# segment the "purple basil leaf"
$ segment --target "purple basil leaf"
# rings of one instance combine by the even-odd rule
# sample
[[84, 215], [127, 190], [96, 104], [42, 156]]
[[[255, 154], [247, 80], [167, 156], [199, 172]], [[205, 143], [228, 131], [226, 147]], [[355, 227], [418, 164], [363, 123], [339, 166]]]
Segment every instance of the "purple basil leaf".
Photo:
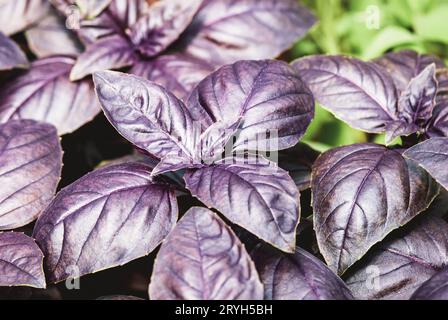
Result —
[[43, 254], [33, 239], [22, 233], [16, 232], [0, 232], [0, 287], [5, 286], [28, 286], [38, 288], [46, 288], [45, 276], [42, 268]]
[[264, 296], [265, 300], [352, 300], [354, 299], [350, 291], [342, 280], [336, 275], [321, 261], [303, 249], [297, 248], [294, 254], [285, 254], [280, 252], [259, 247], [252, 254], [255, 263], [261, 279], [264, 285]]
[[204, 208], [194, 207], [188, 211], [163, 243], [156, 259], [149, 289], [150, 298], [154, 300], [261, 300], [263, 296], [263, 287], [259, 279], [255, 266], [245, 248], [230, 228], [214, 213]]
[[0, 70], [9, 70], [15, 68], [27, 68], [29, 65], [28, 61], [24, 53], [16, 43], [8, 37], [1, 32], [0, 33]]
[[448, 137], [448, 69], [439, 70], [437, 77], [439, 86], [438, 87], [438, 91], [436, 99], [436, 104], [434, 108], [432, 117], [427, 126], [426, 131], [427, 136], [432, 137]]
[[422, 71], [417, 77], [413, 78], [407, 87], [402, 93], [398, 101], [398, 109], [401, 117], [407, 122], [412, 124], [423, 125], [432, 117], [432, 113], [436, 102], [436, 97], [438, 86], [436, 78], [436, 73], [435, 64], [431, 64]]
[[319, 153], [307, 145], [302, 143], [300, 143], [292, 148], [280, 152], [278, 156], [279, 162], [279, 166], [283, 169], [289, 172], [290, 177], [291, 176], [299, 190], [302, 191], [310, 188], [311, 184], [311, 177], [312, 167], [315, 161], [318, 157]]
[[292, 63], [302, 78], [308, 85], [319, 103], [354, 128], [373, 133], [384, 132], [386, 123], [398, 120], [397, 107], [397, 94], [392, 80], [385, 70], [373, 63], [342, 56], [321, 56], [317, 55], [298, 59]]
[[231, 221], [241, 226], [265, 241], [286, 252], [294, 252], [295, 248], [296, 230], [300, 217], [299, 193], [294, 183], [288, 174], [274, 164], [261, 158], [249, 157], [248, 159], [228, 158], [217, 162], [213, 165], [200, 169], [187, 171], [184, 177], [188, 188], [192, 194], [209, 207], [217, 209]]
[[448, 268], [446, 267], [440, 271], [433, 276], [428, 280], [421, 285], [414, 293], [411, 298], [411, 300], [448, 300]]
[[70, 74], [70, 79], [73, 81], [81, 79], [88, 75], [93, 74], [94, 72], [131, 66], [136, 59], [136, 54], [126, 38], [119, 35], [114, 35], [112, 36], [103, 38], [87, 46], [86, 50], [79, 56]]
[[186, 31], [185, 38], [186, 51], [206, 61], [215, 62], [219, 65], [227, 64], [246, 59], [263, 59], [276, 57], [285, 50], [291, 47], [296, 40], [304, 35], [312, 27], [316, 20], [312, 14], [295, 0], [248, 0], [232, 1], [206, 0], [190, 26]]
[[448, 189], [448, 175], [446, 171], [448, 164], [448, 138], [432, 138], [421, 143], [411, 148], [404, 153], [404, 156], [415, 161], [422, 167], [430, 173], [436, 180], [439, 183], [446, 189]]
[[105, 8], [109, 6], [112, 1], [113, 0], [75, 0], [75, 2], [80, 9], [81, 13], [82, 16], [88, 18], [86, 19], [90, 19], [94, 18], [100, 14]]
[[140, 76], [156, 83], [162, 86], [179, 98], [186, 99], [196, 85], [214, 70], [213, 67], [204, 61], [185, 54], [175, 53], [177, 54], [171, 54], [163, 55], [147, 60], [140, 59], [136, 61], [130, 71], [130, 73]]
[[67, 55], [76, 56], [80, 54], [82, 50], [82, 46], [79, 42], [75, 34], [68, 30], [62, 17], [58, 16], [56, 11], [53, 8], [49, 13], [35, 24], [32, 28], [28, 29], [25, 33], [28, 44], [32, 52], [39, 58], [55, 55]]
[[399, 152], [387, 149], [383, 146], [371, 144], [358, 144], [334, 149], [323, 154], [314, 164], [312, 182], [314, 217], [314, 225], [320, 250], [331, 269], [341, 274], [364, 255], [373, 245], [380, 241], [393, 230], [405, 224], [426, 208], [438, 193], [438, 189], [431, 184], [424, 172], [415, 171], [415, 168], [410, 168]]
[[[439, 194], [434, 200], [429, 207], [425, 212], [425, 215], [441, 217], [442, 218], [446, 218], [448, 215], [448, 192], [445, 188], [440, 188], [440, 185], [436, 184], [438, 185], [440, 190]], [[424, 169], [417, 165], [420, 169], [426, 172]]]
[[413, 123], [409, 123], [403, 120], [399, 120], [397, 121], [391, 122], [387, 124], [385, 128], [386, 132], [386, 136], [385, 141], [386, 145], [390, 145], [396, 138], [401, 137], [406, 137], [411, 135], [419, 131], [421, 129], [417, 125]]
[[159, 158], [163, 158], [173, 155], [188, 162], [192, 157], [196, 139], [195, 124], [188, 110], [182, 102], [163, 88], [140, 77], [112, 71], [95, 72], [94, 80], [98, 98], [108, 119], [117, 130], [127, 139], [140, 148]]
[[60, 142], [55, 128], [51, 125], [28, 120], [12, 121], [0, 126], [0, 146], [1, 150], [0, 159], [0, 211], [0, 230], [11, 229], [23, 226], [35, 220], [48, 204], [53, 197], [60, 178], [62, 165], [62, 152]]
[[145, 300], [143, 299], [138, 297], [126, 295], [110, 295], [108, 296], [103, 296], [96, 299], [97, 300], [119, 300], [123, 301], [128, 300]]
[[148, 0], [112, 0], [111, 4], [107, 8], [100, 16], [107, 16], [111, 18], [117, 25], [121, 26], [122, 30], [126, 30], [126, 28], [129, 28], [138, 21], [139, 18], [144, 15], [148, 12]]
[[81, 39], [86, 45], [91, 44], [102, 38], [117, 35], [126, 36], [126, 30], [138, 20], [140, 16], [146, 14], [148, 5], [145, 0], [113, 0], [108, 7], [103, 10], [101, 14], [92, 19], [87, 19], [82, 17], [82, 12], [75, 6], [73, 6], [74, 0], [50, 0], [55, 7], [68, 19], [67, 23], [76, 31]]
[[374, 62], [386, 69], [391, 76], [399, 93], [405, 91], [412, 79], [418, 76], [425, 68], [434, 63], [437, 68], [443, 68], [444, 64], [442, 60], [435, 56], [427, 55], [422, 55], [414, 51], [406, 50], [400, 52], [388, 53]]
[[11, 35], [22, 31], [36, 22], [45, 15], [50, 7], [47, 0], [4, 0], [0, 2], [0, 31], [7, 35]]
[[407, 214], [412, 217], [424, 211], [426, 212], [433, 203], [436, 198], [440, 195], [441, 189], [437, 182], [422, 168], [414, 161], [409, 159], [405, 159], [407, 164], [409, 174], [410, 194], [409, 201], [409, 205]]
[[176, 41], [183, 32], [189, 25], [204, 0], [190, 0], [188, 1], [182, 0], [157, 1], [150, 7], [147, 14], [139, 19], [130, 29], [130, 39], [137, 47], [140, 52], [147, 57], [153, 57], [164, 51], [175, 41]]
[[406, 230], [404, 235], [397, 235], [369, 253], [363, 261], [361, 266], [354, 269], [347, 278], [346, 283], [356, 298], [363, 299], [404, 300], [409, 299], [415, 290], [445, 266], [448, 262], [448, 224], [440, 218], [431, 217]]
[[[233, 146], [235, 150], [243, 150], [276, 151], [294, 146], [303, 135], [314, 116], [314, 101], [311, 93], [295, 71], [284, 62], [269, 60], [261, 61], [240, 61], [234, 64], [222, 67], [202, 81], [192, 93], [188, 100], [189, 109], [196, 114], [194, 119], [201, 119], [209, 125], [218, 121], [233, 123], [241, 116], [242, 119], [237, 138]], [[271, 131], [272, 137], [266, 134]]]
[[33, 234], [46, 257], [45, 264], [50, 282], [58, 282], [70, 277], [76, 277], [121, 265], [148, 254], [154, 250], [171, 230], [177, 218], [177, 204], [174, 192], [169, 185], [153, 180], [150, 175], [151, 168], [141, 163], [128, 163], [103, 168], [86, 175], [60, 192], [37, 221]]
[[438, 83], [438, 91], [436, 99], [437, 101], [435, 102], [439, 102], [448, 100], [448, 68], [438, 69], [437, 72], [436, 76]]
[[74, 63], [72, 58], [64, 56], [54, 56], [34, 61], [29, 70], [15, 78], [0, 89], [0, 122], [6, 122], [12, 119], [32, 119], [50, 123], [56, 126], [60, 135], [72, 132], [91, 120], [101, 111], [93, 89], [93, 84], [88, 80], [77, 82], [72, 82], [68, 79], [70, 71]]

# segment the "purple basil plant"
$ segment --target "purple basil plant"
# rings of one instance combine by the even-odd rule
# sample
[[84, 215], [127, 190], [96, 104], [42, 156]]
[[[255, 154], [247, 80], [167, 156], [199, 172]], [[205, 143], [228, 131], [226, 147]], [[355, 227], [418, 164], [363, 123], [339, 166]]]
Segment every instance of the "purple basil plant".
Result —
[[[71, 133], [93, 119], [100, 111], [89, 75], [95, 71], [111, 69], [124, 69], [162, 85], [184, 99], [199, 81], [222, 65], [246, 59], [261, 59], [274, 58], [287, 49], [315, 23], [314, 16], [294, 0], [263, 0], [227, 1], [219, 0], [189, 1], [165, 0], [161, 1], [127, 0], [100, 1], [92, 0], [22, 0], [17, 5], [15, 0], [5, 0], [0, 6], [0, 27], [2, 48], [0, 69], [25, 68], [0, 88], [0, 124], [12, 119], [31, 119], [50, 123], [56, 126], [60, 135]], [[29, 63], [26, 56], [14, 42], [6, 37], [24, 32], [31, 53], [38, 58]]]
[[[389, 54], [370, 62], [343, 56], [310, 56], [296, 60], [292, 64], [309, 87], [317, 101], [337, 117], [355, 128], [371, 133], [386, 133], [386, 144], [390, 145], [398, 137], [402, 137], [402, 145], [385, 146], [367, 143], [336, 148], [321, 155], [313, 165], [311, 184], [313, 196], [314, 226], [320, 251], [331, 269], [345, 277], [347, 284], [356, 298], [369, 299], [408, 299], [412, 296], [417, 299], [443, 296], [443, 290], [432, 297], [430, 289], [444, 277], [443, 270], [447, 263], [446, 222], [426, 211], [440, 192], [439, 184], [447, 189], [448, 143], [446, 114], [448, 110], [448, 71], [442, 60], [434, 56], [422, 55], [412, 51], [403, 51]], [[411, 223], [406, 234], [387, 237], [389, 241], [382, 241], [390, 233], [408, 223], [423, 211], [426, 220]], [[432, 210], [442, 214], [443, 206], [436, 200]], [[374, 285], [366, 285], [370, 278]], [[414, 291], [422, 284], [424, 285], [413, 295]], [[440, 197], [446, 197], [443, 191]]]
[[[263, 60], [259, 61], [242, 61], [222, 67], [199, 83], [185, 104], [163, 87], [136, 76], [110, 71], [94, 73], [95, 88], [101, 105], [111, 124], [127, 139], [149, 156], [149, 160], [108, 165], [87, 175], [61, 191], [38, 219], [33, 234], [46, 258], [45, 267], [50, 283], [120, 265], [150, 253], [165, 239], [155, 264], [149, 293], [153, 299], [181, 298], [186, 299], [263, 299], [263, 289], [254, 265], [245, 249], [224, 221], [207, 209], [191, 208], [177, 224], [178, 210], [175, 190], [188, 190], [208, 207], [216, 209], [228, 219], [284, 252], [295, 252], [296, 230], [300, 217], [299, 192], [289, 173], [256, 153], [257, 149], [273, 152], [295, 146], [314, 116], [314, 99], [294, 69], [284, 62]], [[184, 187], [163, 174], [183, 170]], [[277, 132], [275, 145], [269, 141], [273, 136], [265, 136], [258, 145], [259, 135], [267, 129]], [[199, 293], [183, 284], [194, 280], [194, 287], [203, 287]], [[221, 156], [227, 148], [231, 149], [230, 155]], [[154, 166], [151, 160], [156, 157], [161, 160]], [[194, 271], [196, 261], [201, 261], [198, 270]], [[207, 258], [195, 257], [201, 251]], [[197, 273], [197, 277], [190, 279], [190, 272]]]
[[[0, 5], [0, 96], [0, 295], [61, 298], [56, 284], [136, 262], [150, 255], [151, 266], [140, 279], [152, 300], [271, 300], [446, 299], [448, 295], [448, 224], [445, 219], [448, 195], [448, 70], [442, 59], [409, 51], [394, 52], [369, 62], [345, 56], [307, 56], [289, 64], [275, 59], [308, 31], [315, 22], [314, 16], [294, 0], [22, 0], [4, 0]], [[108, 128], [134, 150], [133, 154], [106, 162], [72, 182], [59, 187], [63, 166], [63, 142], [95, 117], [102, 111]], [[352, 127], [373, 134], [386, 134], [385, 145], [366, 143], [339, 147], [320, 154], [300, 141], [313, 119], [316, 101]], [[139, 300], [125, 291], [98, 298], [102, 300]]]
[[70, 75], [70, 80], [79, 80], [96, 71], [129, 67], [129, 72], [146, 78], [160, 84], [181, 98], [185, 98], [198, 82], [215, 69], [223, 65], [246, 59], [259, 59], [274, 58], [287, 49], [315, 23], [314, 16], [294, 0], [243, 0], [237, 1], [215, 0], [174, 0], [152, 1], [137, 0], [89, 1], [63, 0], [51, 0], [58, 10], [67, 16], [85, 47], [85, 51], [79, 55]]

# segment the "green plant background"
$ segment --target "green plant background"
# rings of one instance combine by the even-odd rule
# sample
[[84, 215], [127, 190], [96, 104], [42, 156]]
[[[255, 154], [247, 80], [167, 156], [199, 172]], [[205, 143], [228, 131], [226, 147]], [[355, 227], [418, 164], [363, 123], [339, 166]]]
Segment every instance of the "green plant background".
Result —
[[[378, 57], [386, 52], [407, 49], [412, 49], [422, 53], [430, 53], [442, 57], [448, 64], [448, 0], [301, 0], [300, 2], [312, 10], [319, 20], [306, 38], [298, 42], [288, 54], [288, 59], [292, 60], [306, 55], [317, 54], [346, 54], [367, 60]], [[316, 117], [303, 140], [319, 151], [324, 151], [336, 146], [345, 145], [362, 142], [369, 142], [384, 143], [384, 135], [369, 135], [351, 128], [337, 119], [327, 111], [317, 105]], [[379, 18], [376, 25], [375, 17]]]

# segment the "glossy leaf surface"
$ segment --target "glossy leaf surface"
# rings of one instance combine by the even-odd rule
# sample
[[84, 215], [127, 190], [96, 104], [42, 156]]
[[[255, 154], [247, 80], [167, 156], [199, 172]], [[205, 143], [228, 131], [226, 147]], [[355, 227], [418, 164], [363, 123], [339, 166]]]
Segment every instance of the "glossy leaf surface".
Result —
[[259, 279], [255, 266], [246, 250], [234, 233], [216, 214], [204, 208], [194, 207], [188, 211], [163, 243], [156, 260], [149, 288], [150, 298], [154, 300], [261, 300], [263, 296], [263, 287]]
[[45, 288], [46, 286], [45, 277], [42, 265], [43, 255], [39, 248], [33, 239], [22, 233], [16, 232], [0, 232], [0, 286], [29, 286], [37, 288]]
[[121, 265], [146, 255], [153, 251], [172, 229], [177, 219], [177, 204], [174, 192], [166, 183], [155, 181], [150, 176], [151, 168], [142, 163], [127, 163], [125, 164], [105, 167], [88, 174], [62, 190], [55, 198], [38, 220], [33, 233], [46, 258], [45, 263], [48, 278], [50, 282], [58, 282], [70, 277], [76, 277]]

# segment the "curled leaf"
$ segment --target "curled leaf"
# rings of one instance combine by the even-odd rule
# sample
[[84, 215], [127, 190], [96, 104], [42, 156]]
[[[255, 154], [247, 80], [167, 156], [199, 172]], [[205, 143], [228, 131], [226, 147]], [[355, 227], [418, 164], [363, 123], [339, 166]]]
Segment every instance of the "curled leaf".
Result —
[[204, 208], [195, 207], [189, 210], [179, 222], [164, 242], [157, 256], [149, 288], [150, 299], [156, 300], [261, 300], [263, 296], [263, 287], [259, 279], [255, 266], [246, 250], [234, 233], [216, 214]]
[[300, 213], [299, 200], [299, 193], [294, 183], [287, 173], [274, 164], [260, 158], [249, 157], [248, 159], [223, 159], [208, 167], [190, 170], [184, 176], [187, 188], [199, 199], [209, 207], [217, 209], [231, 221], [241, 226], [262, 239], [286, 252], [293, 252], [295, 248], [295, 233], [299, 220]]
[[0, 287], [5, 286], [28, 286], [38, 288], [45, 288], [46, 286], [45, 277], [42, 265], [43, 259], [43, 255], [33, 239], [22, 233], [16, 232], [0, 232]]
[[142, 163], [126, 163], [96, 170], [78, 180], [61, 191], [57, 195], [36, 223], [33, 234], [46, 257], [45, 265], [50, 282], [58, 282], [70, 277], [76, 277], [121, 265], [148, 254], [154, 250], [171, 230], [177, 218], [177, 204], [174, 192], [167, 184], [153, 180], [150, 175], [150, 167]]
[[60, 142], [55, 128], [51, 125], [28, 120], [11, 121], [0, 126], [0, 183], [1, 187], [0, 192], [0, 230], [12, 229], [26, 225], [36, 219], [46, 207], [53, 197], [60, 178], [62, 166], [62, 152]]

